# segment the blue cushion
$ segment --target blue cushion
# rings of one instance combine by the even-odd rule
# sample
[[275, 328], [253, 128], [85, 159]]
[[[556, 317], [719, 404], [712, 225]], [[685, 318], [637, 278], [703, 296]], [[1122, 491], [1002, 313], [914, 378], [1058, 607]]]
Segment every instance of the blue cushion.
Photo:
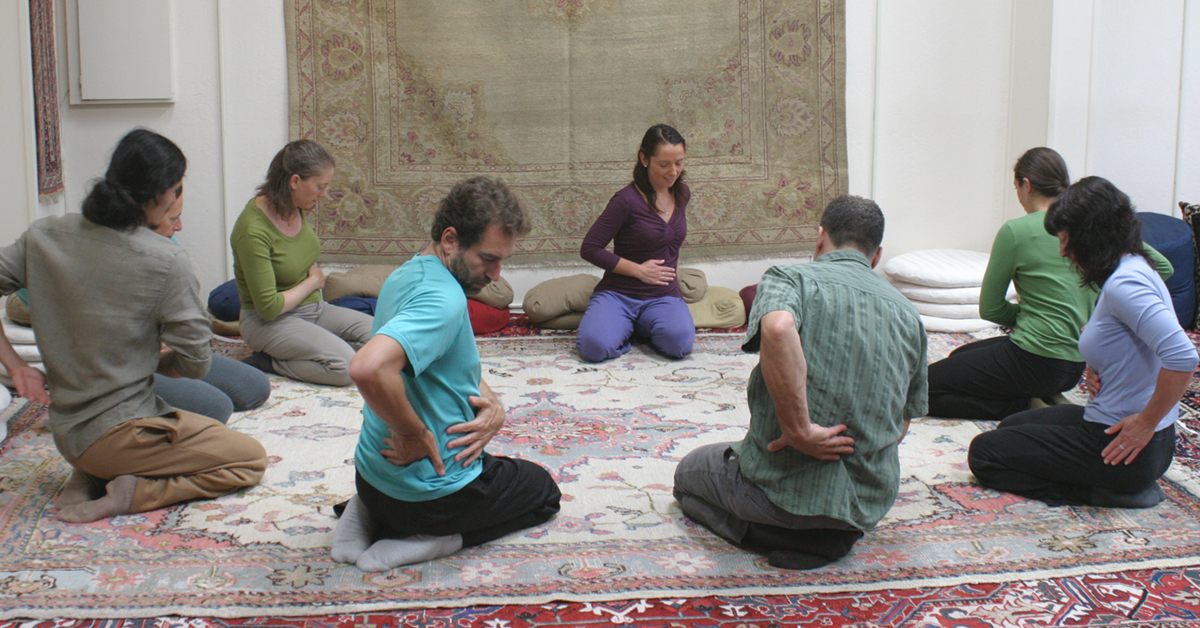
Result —
[[227, 322], [239, 321], [241, 304], [235, 280], [231, 280], [210, 291], [208, 302], [208, 307], [213, 316], [219, 320]]
[[373, 297], [346, 296], [331, 302], [331, 304], [361, 312], [373, 316], [377, 303], [377, 298]]
[[1195, 260], [1194, 244], [1192, 230], [1185, 221], [1167, 215], [1150, 212], [1139, 212], [1138, 215], [1142, 222], [1142, 240], [1156, 249], [1173, 265], [1175, 273], [1165, 282], [1170, 292], [1177, 317], [1181, 326], [1187, 328], [1191, 326], [1196, 311], [1196, 287], [1194, 278]]

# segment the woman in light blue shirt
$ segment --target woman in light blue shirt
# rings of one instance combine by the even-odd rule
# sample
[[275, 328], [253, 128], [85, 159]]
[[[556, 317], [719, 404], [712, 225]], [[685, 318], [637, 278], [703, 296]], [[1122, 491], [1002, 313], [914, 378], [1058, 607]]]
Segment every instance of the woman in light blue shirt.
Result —
[[1150, 507], [1165, 498], [1157, 482], [1172, 463], [1178, 406], [1198, 363], [1197, 350], [1177, 322], [1169, 294], [1141, 242], [1140, 223], [1127, 196], [1105, 179], [1087, 176], [1067, 189], [1051, 206], [1045, 220], [1046, 230], [1060, 239], [1062, 255], [1075, 262], [1083, 283], [1101, 289], [1096, 307], [1079, 339], [1079, 351], [1099, 379], [1091, 388], [1093, 396], [1086, 406], [1063, 405], [1020, 412], [1002, 421], [997, 429], [977, 436], [970, 445], [969, 466], [982, 485], [1059, 505], [1082, 504], [1117, 507]]

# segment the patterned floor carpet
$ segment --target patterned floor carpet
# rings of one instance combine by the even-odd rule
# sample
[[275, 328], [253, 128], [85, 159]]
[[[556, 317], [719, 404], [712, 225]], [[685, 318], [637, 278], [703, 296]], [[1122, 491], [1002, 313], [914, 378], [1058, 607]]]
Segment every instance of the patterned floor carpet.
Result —
[[[1195, 431], [1182, 429], [1178, 460], [1163, 485], [1171, 500], [1149, 511], [1049, 507], [975, 487], [965, 467], [964, 445], [985, 426], [951, 421], [920, 420], [902, 449], [905, 478], [900, 498], [887, 520], [844, 561], [811, 573], [780, 572], [688, 523], [669, 494], [675, 460], [698, 444], [739, 437], [746, 421], [743, 385], [756, 357], [738, 352], [738, 334], [704, 334], [693, 359], [673, 363], [641, 350], [601, 367], [582, 364], [571, 355], [569, 335], [481, 339], [485, 376], [510, 407], [510, 428], [493, 443], [492, 451], [530, 458], [550, 468], [567, 496], [562, 514], [550, 524], [444, 560], [372, 576], [329, 562], [330, 506], [352, 491], [352, 454], [360, 401], [354, 391], [302, 385], [278, 379], [270, 405], [231, 423], [263, 441], [273, 458], [263, 485], [235, 496], [84, 526], [58, 524], [48, 502], [66, 476], [65, 464], [53, 452], [40, 407], [7, 413], [11, 436], [0, 451], [0, 607], [3, 617], [82, 617], [311, 615], [305, 625], [533, 626], [632, 623], [651, 625], [964, 625], [1107, 625], [1120, 621], [1187, 622], [1200, 610], [1198, 570], [1180, 568], [1200, 563], [1200, 508]], [[163, 620], [151, 625], [256, 625], [253, 620]], [[937, 335], [931, 344], [931, 357], [942, 355], [966, 337]], [[1190, 393], [1186, 426], [1195, 427], [1195, 393]], [[460, 606], [384, 613], [382, 608]], [[281, 618], [271, 625], [301, 625]]]

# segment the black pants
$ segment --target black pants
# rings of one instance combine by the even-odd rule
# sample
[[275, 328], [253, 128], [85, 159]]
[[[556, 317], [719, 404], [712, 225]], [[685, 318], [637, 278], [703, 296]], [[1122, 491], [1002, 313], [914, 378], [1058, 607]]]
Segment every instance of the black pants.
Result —
[[1173, 425], [1156, 433], [1132, 464], [1109, 465], [1104, 462], [1101, 452], [1116, 436], [1104, 433], [1108, 426], [1083, 420], [1083, 406], [1062, 405], [1025, 411], [1002, 421], [996, 429], [976, 436], [969, 447], [968, 462], [971, 470], [984, 486], [1040, 500], [1052, 506], [1089, 504], [1089, 488], [1095, 487], [1118, 493], [1133, 494], [1151, 487], [1171, 465], [1175, 444]]
[[1085, 367], [1085, 363], [1042, 357], [1019, 348], [1006, 335], [960, 346], [946, 358], [930, 365], [928, 371], [929, 395], [929, 416], [978, 420], [998, 420], [1030, 408], [1031, 398], [1048, 396], [1068, 390], [1078, 384]]
[[418, 534], [439, 536], [462, 534], [464, 547], [479, 545], [506, 535], [547, 521], [559, 511], [561, 494], [550, 474], [541, 466], [528, 461], [484, 454], [482, 471], [479, 477], [455, 493], [430, 501], [408, 502], [395, 499], [381, 492], [356, 473], [356, 483], [358, 494], [369, 514], [375, 538], [403, 538]]

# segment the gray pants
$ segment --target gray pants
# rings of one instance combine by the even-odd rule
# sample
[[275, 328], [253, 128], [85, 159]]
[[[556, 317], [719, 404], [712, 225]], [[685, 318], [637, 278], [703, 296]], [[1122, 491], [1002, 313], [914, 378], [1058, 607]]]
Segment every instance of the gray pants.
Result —
[[851, 530], [856, 528], [843, 521], [823, 516], [796, 515], [777, 506], [768, 499], [764, 492], [741, 475], [737, 456], [728, 443], [718, 443], [700, 447], [686, 455], [676, 469], [674, 480], [674, 494], [685, 514], [723, 538], [737, 544], [743, 544], [751, 522], [795, 530], [820, 529]]
[[262, 405], [270, 396], [270, 384], [266, 374], [251, 366], [227, 357], [213, 354], [210, 371], [203, 379], [176, 378], [155, 374], [154, 393], [174, 408], [187, 411], [214, 419], [224, 424], [233, 412], [248, 410]]
[[241, 335], [251, 350], [265, 353], [273, 358], [273, 367], [277, 373], [300, 381], [339, 386], [350, 386], [349, 366], [354, 354], [371, 336], [373, 318], [360, 312], [319, 301], [315, 303], [297, 307], [268, 323], [253, 309], [242, 309], [240, 317]]

